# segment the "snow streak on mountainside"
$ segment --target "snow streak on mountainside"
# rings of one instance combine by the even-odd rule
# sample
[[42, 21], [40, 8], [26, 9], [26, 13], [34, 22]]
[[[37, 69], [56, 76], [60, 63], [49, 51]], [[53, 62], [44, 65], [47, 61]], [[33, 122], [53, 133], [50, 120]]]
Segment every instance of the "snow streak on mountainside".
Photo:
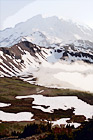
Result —
[[75, 46], [72, 44], [70, 44], [63, 46], [47, 48], [38, 46], [27, 41], [23, 41], [9, 48], [1, 47], [0, 50], [0, 75], [1, 77], [6, 76], [10, 77], [13, 76], [17, 76], [24, 80], [24, 81], [28, 81], [28, 82], [50, 87], [67, 88], [83, 90], [89, 91], [93, 92], [93, 84], [92, 86], [93, 80], [93, 51], [90, 47], [86, 49], [83, 47], [84, 48], [79, 48]]
[[27, 38], [25, 39], [29, 40], [34, 43], [41, 46], [45, 46], [49, 47], [49, 45], [57, 43], [66, 43], [71, 40], [88, 40], [92, 42], [93, 42], [93, 29], [91, 29], [91, 28], [76, 24], [69, 20], [68, 21], [61, 19], [57, 18], [56, 16], [45, 18], [44, 18], [40, 15], [38, 15], [30, 19], [25, 22], [17, 24], [14, 28], [4, 29], [6, 30], [0, 31], [0, 47], [8, 47], [13, 45], [19, 42], [23, 38]]

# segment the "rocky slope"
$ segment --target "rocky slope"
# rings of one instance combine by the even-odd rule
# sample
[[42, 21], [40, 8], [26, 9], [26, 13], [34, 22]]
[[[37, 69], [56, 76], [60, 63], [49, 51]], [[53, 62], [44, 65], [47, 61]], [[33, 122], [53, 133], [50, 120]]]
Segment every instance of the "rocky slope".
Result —
[[54, 47], [47, 48], [38, 46], [39, 45], [32, 44], [32, 43], [27, 41], [23, 41], [9, 48], [3, 47], [0, 48], [0, 76], [4, 76], [2, 75], [9, 76], [19, 76], [20, 74], [22, 75], [33, 72], [35, 70], [39, 69], [40, 65], [41, 64], [46, 62], [49, 63], [55, 63], [59, 61], [60, 59], [60, 62], [65, 61], [69, 62], [70, 63], [77, 61], [83, 61], [89, 63], [93, 63], [93, 52], [90, 48], [86, 50], [85, 48], [77, 47], [73, 44], [68, 44], [64, 46]]

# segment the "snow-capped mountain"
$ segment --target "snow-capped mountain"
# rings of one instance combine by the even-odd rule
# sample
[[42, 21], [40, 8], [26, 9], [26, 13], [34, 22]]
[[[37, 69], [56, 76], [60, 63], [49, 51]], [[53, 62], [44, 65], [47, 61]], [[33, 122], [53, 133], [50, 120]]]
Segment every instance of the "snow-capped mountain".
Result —
[[57, 46], [53, 48], [54, 47], [47, 48], [38, 46], [27, 41], [23, 41], [13, 46], [8, 48], [4, 47], [1, 47], [0, 50], [0, 76], [4, 76], [2, 75], [9, 76], [17, 76], [26, 72], [26, 74], [29, 72], [31, 72], [38, 69], [43, 62], [46, 63], [55, 63], [59, 61], [60, 59], [60, 62], [66, 61], [69, 63], [71, 63], [77, 61], [83, 61], [89, 63], [93, 63], [93, 51], [90, 51], [90, 49], [80, 48], [78, 48], [72, 44], [64, 45], [66, 46], [57, 47]]
[[20, 23], [15, 26], [14, 28], [9, 28], [2, 31], [0, 31], [0, 47], [8, 47], [13, 45], [17, 43], [24, 38], [27, 38], [25, 39], [29, 40], [38, 45], [44, 46], [48, 46], [47, 47], [52, 44], [61, 43], [65, 44], [66, 43], [69, 41], [80, 40], [88, 40], [92, 42], [93, 42], [93, 29], [92, 29], [88, 27], [83, 26], [73, 22], [71, 20], [67, 20], [59, 19], [59, 18], [55, 16], [46, 18], [44, 18], [40, 15], [38, 15], [30, 19], [25, 22]]

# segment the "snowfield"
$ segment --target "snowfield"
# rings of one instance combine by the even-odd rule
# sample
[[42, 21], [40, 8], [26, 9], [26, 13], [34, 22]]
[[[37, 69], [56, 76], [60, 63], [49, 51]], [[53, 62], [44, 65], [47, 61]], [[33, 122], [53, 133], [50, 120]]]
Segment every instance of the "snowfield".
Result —
[[31, 119], [33, 116], [33, 114], [29, 112], [25, 112], [15, 113], [8, 113], [1, 111], [0, 112], [0, 120], [5, 121], [31, 121]]
[[[50, 97], [46, 97], [42, 95], [30, 95], [26, 96], [16, 96], [16, 99], [33, 98], [34, 98], [34, 101], [32, 102], [32, 108], [40, 109], [44, 112], [54, 113], [54, 109], [61, 109], [65, 110], [74, 108], [74, 111], [75, 115], [83, 115], [87, 118], [85, 119], [92, 118], [93, 114], [93, 105], [90, 105], [83, 101], [79, 99], [75, 96], [64, 96]], [[0, 111], [0, 120], [3, 121], [32, 121], [34, 120], [30, 118], [32, 118], [34, 114], [33, 114], [30, 112], [11, 113], [7, 113], [3, 111]], [[56, 121], [51, 121], [52, 125], [56, 125], [59, 124], [57, 125], [63, 124], [67, 125], [68, 124], [71, 126], [72, 124], [76, 128], [82, 124], [78, 123], [68, 123], [66, 121], [71, 119], [69, 118], [62, 118]], [[5, 107], [11, 105], [11, 104], [0, 103], [0, 107]], [[45, 109], [45, 108], [40, 105], [50, 106], [49, 107]], [[37, 93], [45, 92], [44, 91], [44, 90], [42, 90]], [[34, 106], [33, 104], [38, 105], [40, 106]]]
[[64, 96], [50, 97], [46, 97], [42, 95], [30, 95], [28, 96], [17, 96], [16, 99], [30, 98], [34, 98], [33, 104], [39, 105], [43, 105], [48, 106], [50, 107], [46, 109], [40, 106], [32, 106], [32, 108], [35, 108], [40, 109], [44, 112], [48, 112], [52, 113], [54, 109], [61, 109], [65, 110], [73, 108], [75, 109], [74, 111], [75, 115], [83, 115], [87, 118], [91, 118], [93, 114], [93, 106], [88, 104], [85, 102], [79, 99], [75, 96]]

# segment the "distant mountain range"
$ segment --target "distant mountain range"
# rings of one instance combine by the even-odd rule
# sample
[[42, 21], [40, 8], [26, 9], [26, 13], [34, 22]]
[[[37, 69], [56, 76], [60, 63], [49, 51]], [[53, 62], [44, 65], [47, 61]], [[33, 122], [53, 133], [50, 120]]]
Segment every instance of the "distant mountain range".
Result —
[[[2, 31], [0, 31], [0, 47], [8, 47], [20, 42], [21, 41], [26, 40], [31, 42], [37, 45], [39, 45], [45, 47], [50, 47], [50, 46], [54, 47], [56, 43], [57, 44], [66, 44], [72, 42], [76, 40], [87, 40], [91, 42], [93, 42], [93, 29], [90, 28], [86, 26], [80, 25], [71, 21], [72, 20], [67, 20], [59, 19], [59, 18], [55, 16], [46, 18], [44, 18], [40, 15], [38, 15], [30, 19], [25, 22], [20, 23], [18, 24], [13, 28], [9, 28]], [[93, 46], [93, 43], [92, 44]]]

